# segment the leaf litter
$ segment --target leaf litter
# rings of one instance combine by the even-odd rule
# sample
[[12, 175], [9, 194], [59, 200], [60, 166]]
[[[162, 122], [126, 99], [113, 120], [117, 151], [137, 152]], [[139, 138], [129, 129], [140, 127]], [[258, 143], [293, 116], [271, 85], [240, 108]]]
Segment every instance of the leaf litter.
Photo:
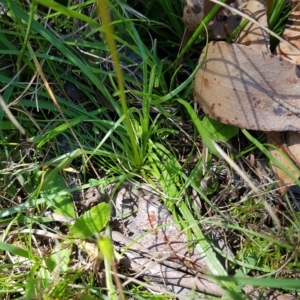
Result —
[[[284, 43], [280, 43], [278, 47], [280, 55], [275, 56], [269, 52], [268, 47], [269, 40], [261, 29], [255, 24], [249, 23], [235, 41], [244, 45], [220, 43], [221, 42], [209, 43], [207, 55], [204, 50], [199, 61], [205, 60], [204, 67], [197, 73], [195, 81], [195, 98], [207, 115], [223, 123], [233, 125], [242, 128], [265, 131], [269, 142], [273, 143], [283, 151], [297, 164], [297, 155], [298, 151], [297, 140], [298, 133], [293, 131], [299, 131], [299, 99], [300, 90], [297, 61], [299, 54]], [[292, 26], [287, 26], [283, 36], [287, 41], [294, 40], [298, 33], [296, 20], [300, 17], [296, 9], [298, 1], [293, 1], [292, 6], [293, 11], [290, 16], [288, 22]], [[260, 22], [261, 26], [267, 26], [266, 15], [260, 3], [255, 1], [249, 1], [246, 10], [250, 16]], [[273, 164], [273, 169], [278, 179], [281, 195], [285, 193], [294, 180], [277, 166]], [[270, 149], [271, 153], [297, 178], [299, 174], [298, 170], [291, 166], [290, 162], [276, 150]], [[293, 147], [289, 147], [288, 140], [292, 141]], [[294, 47], [298, 46], [297, 42], [293, 42]], [[283, 134], [274, 132], [284, 132]]]
[[[77, 203], [85, 209], [97, 206], [99, 202], [107, 202], [111, 199], [114, 206], [112, 238], [116, 249], [122, 256], [116, 255], [120, 267], [124, 267], [130, 275], [126, 277], [128, 284], [138, 278], [150, 282], [150, 287], [158, 292], [172, 292], [184, 300], [184, 294], [194, 290], [219, 297], [224, 296], [224, 291], [216, 282], [204, 276], [211, 273], [205, 258], [205, 253], [201, 253], [191, 246], [186, 232], [179, 227], [174, 219], [155, 191], [145, 184], [138, 187], [131, 183], [125, 183], [113, 193], [113, 185], [106, 186], [105, 193], [94, 187], [88, 190]], [[219, 47], [213, 47], [212, 52], [216, 53], [232, 65], [236, 62], [235, 58], [241, 58], [246, 64], [253, 56], [253, 68], [256, 72], [247, 75], [255, 81], [247, 82], [248, 86], [254, 85], [259, 77], [266, 78], [267, 74], [261, 74], [262, 62], [262, 56], [273, 62], [276, 61], [289, 74], [290, 62], [286, 63], [262, 51], [251, 49], [252, 54], [248, 53], [248, 49], [240, 46], [223, 44]], [[279, 98], [276, 108], [262, 96], [259, 104], [264, 106], [266, 111], [258, 112], [250, 126], [255, 125], [257, 130], [267, 130], [266, 123], [276, 126], [281, 126], [279, 121], [268, 121], [267, 114], [269, 108], [273, 108], [273, 115], [279, 118], [283, 115], [289, 118], [295, 99], [288, 100], [288, 108], [279, 101], [283, 98]], [[220, 181], [221, 191], [224, 192], [212, 197], [213, 201], [229, 206], [225, 200], [235, 187], [239, 187], [236, 191], [236, 199], [246, 198], [249, 191], [245, 186], [242, 180], [228, 170], [224, 179]], [[93, 268], [96, 273], [102, 268], [97, 248], [94, 243], [87, 243], [78, 246], [86, 252], [91, 261], [97, 261]], [[209, 236], [214, 240], [219, 240], [230, 248], [234, 241], [240, 241], [236, 234], [230, 242], [226, 241], [227, 233], [214, 227], [213, 232]], [[267, 289], [264, 293], [265, 299], [290, 299], [290, 297]], [[287, 131], [284, 137], [283, 146], [297, 144], [292, 134]], [[247, 286], [244, 290], [249, 299], [257, 299], [259, 291]], [[252, 43], [250, 47], [257, 43], [257, 39], [249, 38], [250, 32], [254, 32], [250, 25], [244, 37], [247, 41], [239, 42], [246, 44]], [[230, 109], [226, 109], [228, 122], [220, 112], [221, 122], [237, 125], [234, 117], [230, 118]], [[72, 222], [69, 218], [58, 219], [54, 214], [50, 215], [47, 212], [46, 217], [65, 224]], [[224, 96], [224, 86], [230, 90], [234, 89], [228, 83], [223, 81], [228, 74], [227, 72], [222, 79], [223, 86], [216, 90]], [[203, 81], [203, 72], [210, 72], [207, 61], [205, 67], [197, 74], [196, 81], [202, 76], [201, 88], [205, 88]], [[254, 162], [248, 162], [267, 182], [269, 174], [264, 174], [254, 166], [257, 162], [256, 158]], [[215, 111], [209, 112], [213, 105], [207, 105], [207, 109], [203, 106], [204, 112], [217, 119]], [[208, 207], [203, 209], [203, 216], [216, 217], [214, 213]], [[294, 119], [289, 119], [289, 130], [296, 130], [298, 125]], [[239, 112], [243, 112], [240, 101], [234, 101], [233, 105]], [[192, 12], [203, 17], [203, 9], [196, 9], [193, 5]], [[234, 69], [239, 77], [242, 69], [249, 70], [236, 64]], [[293, 81], [297, 76], [297, 67], [289, 77]], [[246, 89], [242, 90], [239, 86], [238, 91], [245, 94], [253, 92]], [[186, 6], [194, 4], [190, 0], [186, 2], [185, 14], [189, 15]], [[228, 251], [228, 256], [233, 255], [237, 252], [233, 248], [233, 251]], [[249, 111], [243, 115], [246, 123], [248, 119]], [[220, 32], [224, 31], [224, 25], [217, 26]], [[82, 253], [80, 258], [83, 262], [88, 261]], [[226, 190], [223, 185], [228, 185], [228, 194], [224, 195]], [[37, 236], [43, 234], [47, 237], [46, 233], [36, 231]], [[214, 95], [210, 94], [205, 101], [209, 101]], [[253, 110], [252, 106], [248, 104], [248, 110]], [[267, 86], [263, 88], [264, 92], [269, 88]], [[199, 93], [203, 98], [203, 89]], [[231, 151], [229, 145], [225, 145], [229, 151]], [[213, 35], [220, 38], [220, 33]], [[208, 5], [209, 1], [205, 1], [204, 5]], [[212, 59], [209, 55], [206, 60]], [[190, 31], [194, 31], [195, 25]], [[263, 92], [257, 92], [260, 96]], [[239, 100], [246, 98], [241, 96]], [[234, 195], [228, 197], [234, 199]], [[264, 105], [260, 103], [265, 100]], [[296, 148], [295, 153], [299, 152]], [[220, 19], [225, 20], [222, 16]], [[292, 88], [290, 92], [294, 92]]]

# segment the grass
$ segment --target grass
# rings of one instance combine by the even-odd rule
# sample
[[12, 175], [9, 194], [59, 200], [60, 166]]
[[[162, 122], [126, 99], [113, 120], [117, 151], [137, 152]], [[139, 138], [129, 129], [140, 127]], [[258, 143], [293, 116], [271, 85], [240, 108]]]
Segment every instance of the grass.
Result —
[[[109, 236], [110, 206], [104, 202], [79, 216], [72, 197], [91, 186], [103, 187], [110, 183], [120, 184], [128, 180], [139, 183], [147, 182], [159, 191], [164, 202], [181, 228], [188, 228], [188, 236], [205, 256], [205, 260], [214, 277], [227, 293], [224, 299], [246, 299], [240, 288], [246, 284], [258, 287], [260, 292], [267, 288], [281, 288], [281, 292], [299, 294], [299, 281], [287, 278], [299, 277], [299, 227], [300, 215], [292, 196], [286, 195], [285, 205], [277, 214], [281, 224], [281, 231], [266, 212], [262, 200], [275, 207], [278, 196], [273, 176], [269, 175], [263, 184], [246, 163], [248, 155], [273, 161], [262, 134], [223, 126], [198, 117], [193, 108], [192, 84], [194, 76], [202, 64], [196, 65], [200, 49], [195, 47], [190, 48], [187, 70], [174, 70], [183, 29], [181, 20], [182, 4], [169, 1], [108, 2], [111, 13], [107, 15], [104, 6], [98, 11], [96, 1], [75, 2], [70, 6], [46, 0], [37, 0], [29, 7], [22, 1], [1, 1], [8, 8], [0, 19], [0, 51], [2, 58], [0, 64], [1, 96], [25, 135], [20, 133], [7, 114], [0, 110], [0, 125], [1, 241], [0, 294], [3, 299], [116, 299], [120, 296], [126, 299], [170, 299], [173, 295], [156, 295], [146, 289], [147, 283], [140, 282], [121, 288], [112, 260], [115, 254]], [[213, 244], [211, 231], [222, 231], [234, 255], [230, 257]], [[50, 210], [67, 218], [76, 218], [76, 224], [61, 226], [43, 213]], [[101, 231], [93, 243], [88, 243], [90, 261], [86, 258], [76, 261], [74, 252], [86, 251], [81, 242]], [[236, 164], [257, 188], [261, 196], [254, 193], [236, 171]], [[222, 140], [219, 144], [229, 157], [229, 161], [220, 155], [212, 138]], [[102, 263], [106, 285], [101, 285], [98, 271], [90, 272]], [[272, 29], [277, 30], [283, 18], [276, 9], [277, 17], [272, 18]], [[184, 51], [194, 42], [203, 28], [199, 27]], [[200, 199], [201, 207], [197, 207], [193, 197], [193, 192]], [[213, 16], [211, 11], [204, 24]], [[104, 26], [98, 22], [99, 13]]]

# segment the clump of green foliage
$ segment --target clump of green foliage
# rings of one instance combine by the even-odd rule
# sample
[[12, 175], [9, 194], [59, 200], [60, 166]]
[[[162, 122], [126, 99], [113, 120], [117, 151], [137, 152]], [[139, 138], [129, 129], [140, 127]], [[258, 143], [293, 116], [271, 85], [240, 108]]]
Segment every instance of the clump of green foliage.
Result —
[[[236, 144], [238, 130], [198, 116], [193, 109], [192, 85], [194, 76], [202, 64], [197, 64], [200, 48], [192, 47], [186, 59], [188, 68], [175, 68], [184, 27], [181, 21], [182, 3], [169, 1], [107, 1], [99, 13], [99, 5], [106, 1], [64, 1], [34, 0], [29, 4], [23, 0], [12, 1], [2, 1], [0, 23], [0, 85], [2, 105], [0, 112], [0, 164], [1, 202], [0, 221], [5, 229], [2, 233], [0, 295], [5, 295], [7, 299], [50, 299], [61, 298], [102, 299], [108, 296], [113, 300], [124, 294], [137, 299], [168, 299], [168, 295], [156, 296], [135, 285], [122, 290], [110, 273], [114, 254], [107, 225], [111, 214], [110, 206], [103, 203], [79, 217], [72, 197], [77, 193], [92, 186], [102, 187], [110, 183], [121, 183], [125, 181], [146, 182], [162, 191], [162, 199], [182, 228], [186, 228], [189, 238], [205, 255], [205, 259], [212, 273], [227, 293], [226, 299], [245, 299], [240, 286], [247, 284], [264, 287], [281, 287], [287, 291], [299, 291], [298, 282], [272, 278], [258, 280], [245, 276], [258, 272], [262, 276], [281, 274], [299, 274], [298, 251], [296, 246], [299, 242], [299, 214], [290, 206], [283, 218], [288, 220], [282, 232], [272, 232], [274, 224], [260, 232], [248, 224], [263, 221], [265, 212], [262, 204], [253, 195], [241, 204], [228, 193], [224, 199], [230, 208], [225, 210], [214, 202], [226, 192], [225, 183], [231, 188], [228, 177], [234, 174], [232, 167], [218, 155], [213, 140], [218, 140], [234, 162], [250, 152], [268, 155], [262, 143], [245, 131], [240, 135], [246, 147], [239, 153], [231, 153], [227, 143], [231, 137]], [[98, 277], [73, 261], [73, 251], [84, 239], [95, 237], [106, 269], [106, 287], [100, 286]], [[239, 235], [240, 246], [234, 253], [235, 257], [227, 257], [214, 246], [205, 230], [207, 226], [224, 229]], [[42, 212], [49, 209], [67, 218], [76, 218], [75, 225], [68, 225], [67, 234]], [[36, 241], [36, 234], [41, 227], [55, 235]], [[196, 31], [201, 33], [218, 8], [214, 9]], [[203, 206], [199, 208], [192, 196], [196, 194]], [[275, 29], [278, 18], [270, 17], [270, 23]], [[230, 262], [227, 270], [222, 263], [224, 258]], [[189, 42], [188, 47], [199, 37], [195, 34]], [[207, 41], [198, 39], [201, 50]], [[51, 238], [56, 239], [63, 236], [62, 241], [55, 244]], [[105, 231], [103, 235], [94, 234], [101, 230]]]

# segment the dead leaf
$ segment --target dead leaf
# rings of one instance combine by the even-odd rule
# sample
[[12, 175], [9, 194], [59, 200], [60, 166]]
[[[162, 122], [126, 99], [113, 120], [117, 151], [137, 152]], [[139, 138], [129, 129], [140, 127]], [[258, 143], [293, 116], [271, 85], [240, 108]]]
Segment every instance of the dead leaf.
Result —
[[[265, 32], [257, 25], [251, 22], [249, 22], [239, 35], [235, 42], [238, 44], [242, 44], [248, 46], [250, 46], [255, 49], [264, 51], [262, 50], [268, 49], [269, 42], [269, 38]], [[267, 21], [266, 10], [265, 5], [258, 1], [248, 1], [246, 9], [242, 12], [259, 22], [260, 25], [267, 27]], [[245, 19], [243, 17], [243, 22]]]
[[[245, 45], [250, 46], [254, 49], [263, 51], [269, 48], [269, 38], [263, 30], [257, 25], [251, 22], [249, 22], [236, 40], [236, 43]], [[257, 21], [263, 26], [267, 26], [267, 19], [265, 7], [260, 2], [254, 1], [249, 1], [246, 8], [245, 13], [250, 16]], [[286, 173], [271, 162], [271, 166], [274, 174], [277, 179], [277, 185], [279, 188], [279, 193], [282, 197], [285, 194], [291, 184], [293, 184], [293, 180]], [[273, 144], [284, 152], [286, 153], [286, 148], [284, 147], [283, 134], [280, 132], [266, 132], [266, 136], [268, 143]], [[269, 147], [270, 152], [276, 160], [287, 168], [291, 172], [296, 176], [295, 169], [291, 164], [284, 154], [279, 150], [275, 148]]]
[[[187, 0], [183, 2], [185, 3], [184, 4], [182, 21], [186, 25], [178, 52], [179, 53], [180, 53], [187, 43], [193, 34], [196, 29], [199, 25], [203, 19], [204, 16], [203, 13], [204, 0]], [[183, 61], [183, 57], [180, 57], [177, 62], [177, 66], [181, 65]]]
[[[151, 187], [148, 192], [146, 187], [137, 189], [130, 182], [122, 185], [113, 200], [116, 208], [116, 214], [127, 215], [136, 210], [135, 214], [123, 219], [126, 224], [126, 228], [131, 232], [127, 234], [134, 238], [140, 236], [139, 243], [154, 253], [160, 253], [169, 254], [172, 260], [178, 261], [197, 271], [204, 273], [210, 272], [200, 254], [190, 252], [187, 243], [187, 237], [185, 232], [180, 230], [170, 214], [167, 208], [160, 203], [159, 198]], [[145, 231], [148, 234], [144, 235]]]
[[264, 300], [296, 300], [296, 297], [291, 295], [286, 294], [282, 294], [277, 291], [267, 290], [264, 291], [263, 295], [261, 295], [261, 290], [250, 286], [245, 286], [244, 289], [243, 289], [247, 297], [247, 299], [251, 300], [255, 300], [259, 299]]
[[[208, 0], [184, 0], [183, 16], [182, 21], [186, 26], [181, 42], [178, 53], [180, 53], [187, 43], [192, 36], [194, 32], [199, 25], [207, 14], [215, 4]], [[225, 37], [224, 29], [224, 25], [217, 21], [217, 17], [215, 17], [213, 23], [212, 21], [208, 29], [210, 37], [213, 38], [217, 36], [221, 38]], [[230, 29], [236, 28], [237, 23], [230, 17]], [[183, 60], [183, 56], [177, 61], [177, 66], [181, 65]], [[229, 4], [235, 1], [233, 0], [227, 0], [226, 3]]]
[[[300, 133], [288, 131], [287, 132], [267, 134], [267, 140], [275, 145], [291, 158], [294, 163], [300, 168]], [[294, 10], [289, 17], [283, 36], [285, 39], [297, 48], [300, 49], [300, 36], [299, 31], [300, 11], [299, 0], [295, 1], [291, 1], [291, 8]], [[296, 64], [300, 64], [300, 56], [294, 49], [290, 48], [287, 44], [280, 42], [277, 48], [280, 58], [295, 64], [296, 73], [300, 77], [300, 72], [299, 68]], [[278, 181], [277, 185], [280, 187], [279, 192], [282, 197], [293, 183], [294, 185], [294, 180], [282, 170], [274, 165], [271, 167]], [[274, 157], [292, 173], [294, 177], [299, 178], [299, 172], [281, 152], [275, 149], [270, 149], [270, 151]]]
[[[296, 146], [298, 146], [300, 141], [299, 139], [300, 137], [298, 132], [288, 132], [288, 138], [287, 145], [284, 141], [284, 136], [283, 138], [284, 133], [276, 132], [269, 132], [267, 135], [268, 142], [276, 146], [285, 153], [291, 150], [288, 150], [289, 146], [293, 147], [293, 139], [296, 138], [297, 142]], [[293, 183], [294, 185], [294, 180], [289, 177], [284, 171], [271, 162], [272, 169], [277, 179], [278, 179], [277, 184], [280, 187], [279, 192], [282, 197]], [[296, 178], [300, 175], [299, 173], [287, 158], [283, 155], [281, 151], [273, 148], [269, 148], [270, 152], [276, 160], [287, 168]]]
[[226, 40], [231, 33], [238, 27], [241, 22], [242, 19], [238, 14], [230, 12], [230, 10], [224, 9], [216, 15], [213, 19], [209, 24], [207, 28], [208, 32], [208, 36], [210, 40]]
[[[138, 242], [134, 242], [134, 240], [125, 236], [119, 232], [113, 230], [112, 235], [113, 241], [117, 244], [123, 243], [122, 251], [125, 251], [125, 256], [120, 260], [120, 264], [124, 265], [132, 269], [136, 274], [133, 278], [142, 277], [146, 280], [150, 280], [150, 284], [156, 283], [158, 284], [162, 284], [173, 291], [179, 290], [178, 294], [180, 294], [184, 289], [201, 291], [207, 294], [212, 294], [220, 296], [224, 295], [223, 290], [215, 285], [213, 282], [202, 277], [201, 274], [190, 274], [190, 270], [183, 265], [170, 260], [168, 256], [163, 252], [158, 254], [144, 247]], [[126, 284], [130, 283], [130, 279], [129, 279]]]
[[[235, 12], [228, 9], [222, 9], [218, 13], [211, 21], [208, 25], [207, 29], [208, 31], [208, 35], [210, 40], [226, 40], [231, 33], [241, 24], [242, 17]], [[233, 8], [240, 9], [243, 5], [244, 0], [239, 0], [237, 1], [226, 1], [226, 4]], [[215, 3], [209, 1], [205, 1], [204, 8], [204, 17], [209, 12]]]
[[226, 124], [230, 124], [242, 128], [266, 131], [300, 131], [300, 120], [299, 116], [300, 102], [299, 98], [300, 92], [300, 80], [298, 75], [296, 66], [264, 51], [256, 50], [250, 47], [222, 42], [211, 42], [208, 46], [206, 60], [204, 50], [201, 56], [199, 62], [205, 59], [205, 63], [195, 77], [195, 88], [194, 93], [195, 99], [201, 106], [204, 112], [210, 117]]
[[300, 168], [300, 136], [299, 132], [293, 132], [289, 131], [287, 132], [283, 132], [282, 137], [283, 135], [284, 148], [286, 154], [294, 161], [298, 168]]
[[[300, 9], [299, 0], [292, 0], [290, 5], [293, 11], [289, 17], [284, 31], [282, 37], [298, 49], [300, 49]], [[292, 62], [295, 64], [300, 64], [300, 57], [298, 53], [293, 49], [286, 44], [284, 43], [279, 43], [277, 50], [281, 58], [283, 58]], [[300, 74], [300, 69], [299, 72]]]
[[[261, 130], [266, 131], [267, 140], [279, 148], [293, 160], [299, 167], [300, 139], [299, 132], [287, 131], [281, 135], [280, 131], [291, 130], [299, 131], [299, 99], [298, 101], [300, 71], [299, 67], [291, 63], [287, 64], [282, 62], [282, 58], [288, 59], [289, 62], [298, 63], [299, 56], [294, 53], [290, 48], [280, 44], [278, 48], [282, 54], [279, 59], [268, 53], [268, 40], [265, 33], [255, 24], [249, 22], [235, 42], [250, 46], [250, 49], [244, 46], [213, 44], [209, 49], [207, 60], [203, 69], [197, 74], [195, 84], [195, 98], [202, 106], [204, 112], [223, 123], [232, 124], [242, 128]], [[266, 15], [264, 5], [256, 1], [248, 1], [245, 13], [255, 19], [263, 26], [267, 25]], [[299, 11], [295, 11], [291, 16], [288, 23], [292, 25], [285, 30], [284, 35], [287, 40], [294, 38], [293, 44], [299, 47]], [[279, 192], [282, 196], [294, 181], [284, 172], [274, 165], [272, 167], [280, 188]], [[271, 148], [269, 152], [297, 178], [300, 174], [291, 164], [289, 160], [278, 150]], [[298, 0], [292, 3], [293, 8], [300, 1]], [[279, 132], [271, 132], [274, 130]]]
[[[203, 253], [199, 253], [196, 249], [190, 251], [187, 236], [184, 230], [180, 230], [166, 207], [159, 202], [160, 198], [153, 189], [145, 185], [138, 189], [131, 183], [124, 183], [118, 190], [113, 198], [113, 202], [115, 207], [115, 216], [122, 221], [119, 228], [124, 230], [123, 235], [127, 235], [133, 243], [128, 250], [135, 252], [125, 253], [130, 258], [128, 262], [131, 266], [135, 266], [139, 269], [146, 268], [146, 276], [153, 276], [152, 280], [168, 283], [172, 285], [177, 285], [211, 294], [218, 296], [224, 295], [224, 291], [213, 281], [208, 279], [203, 278], [202, 274], [208, 274], [210, 271], [203, 257]], [[136, 250], [141, 250], [137, 254]], [[151, 267], [147, 268], [150, 263]], [[113, 189], [112, 185], [109, 189]]]
[[185, 0], [184, 3], [183, 16], [182, 20], [186, 27], [189, 31], [193, 31], [198, 27], [204, 16], [203, 13], [204, 0]]
[[87, 242], [83, 240], [77, 240], [78, 245], [83, 251], [89, 255], [89, 259], [92, 261], [99, 258], [99, 250], [96, 244], [95, 243]]
[[[174, 286], [178, 286], [190, 289], [194, 289], [203, 293], [213, 295], [220, 297], [224, 295], [224, 291], [216, 283], [201, 276], [209, 271], [208, 266], [204, 263], [203, 254], [197, 253], [196, 248], [192, 253], [187, 247], [187, 238], [184, 232], [179, 229], [174, 223], [172, 217], [166, 208], [159, 202], [159, 198], [153, 189], [143, 184], [138, 190], [132, 183], [124, 183], [117, 192], [113, 198], [113, 200], [116, 205], [116, 215], [132, 212], [130, 216], [124, 216], [123, 220], [129, 228], [137, 227], [139, 231], [129, 232], [130, 238], [119, 232], [115, 231], [112, 232], [112, 238], [115, 243], [122, 244], [126, 250], [122, 263], [138, 272], [135, 277], [142, 276], [146, 279], [150, 279], [152, 283], [156, 282], [163, 283], [174, 290]], [[246, 287], [243, 289], [246, 294], [248, 299], [256, 299], [260, 295], [264, 300], [275, 299], [275, 296], [281, 299], [294, 299], [292, 298], [284, 298], [283, 295], [273, 291], [267, 290], [261, 296], [260, 291]], [[111, 186], [108, 190], [113, 190]]]

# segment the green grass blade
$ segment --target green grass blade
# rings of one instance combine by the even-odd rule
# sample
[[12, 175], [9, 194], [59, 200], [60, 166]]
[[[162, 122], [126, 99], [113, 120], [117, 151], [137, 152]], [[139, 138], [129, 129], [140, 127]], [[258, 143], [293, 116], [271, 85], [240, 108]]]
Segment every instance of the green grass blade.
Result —
[[20, 256], [28, 259], [32, 259], [32, 253], [24, 249], [17, 247], [13, 245], [1, 242], [0, 243], [0, 249], [4, 251], [6, 251], [12, 254]]

